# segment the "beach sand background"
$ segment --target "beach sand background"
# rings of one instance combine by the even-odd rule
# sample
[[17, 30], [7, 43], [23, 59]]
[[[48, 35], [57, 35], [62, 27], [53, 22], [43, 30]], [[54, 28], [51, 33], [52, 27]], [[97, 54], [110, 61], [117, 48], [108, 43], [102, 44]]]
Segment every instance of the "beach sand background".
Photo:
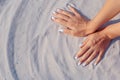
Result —
[[[79, 49], [79, 45], [83, 40], [82, 36], [81, 38], [74, 37], [67, 35], [58, 32], [59, 27], [63, 27], [51, 21], [52, 12], [56, 10], [58, 8], [62, 8], [68, 10], [66, 6], [66, 4], [72, 3], [80, 12], [81, 13], [88, 18], [91, 19], [95, 16], [103, 5], [105, 1], [106, 0], [0, 0], [0, 80], [120, 80], [120, 39], [113, 40], [105, 55], [105, 56], [101, 62], [95, 67], [92, 63], [86, 67], [78, 66], [76, 64], [77, 60], [76, 62], [73, 57]], [[115, 17], [112, 21], [108, 23], [114, 23], [120, 21], [120, 16]]]

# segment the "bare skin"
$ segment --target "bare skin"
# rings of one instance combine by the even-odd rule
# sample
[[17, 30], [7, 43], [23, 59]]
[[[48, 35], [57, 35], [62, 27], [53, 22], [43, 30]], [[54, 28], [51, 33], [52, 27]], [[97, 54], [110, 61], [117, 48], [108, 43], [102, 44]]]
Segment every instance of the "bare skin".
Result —
[[96, 58], [95, 62], [94, 64], [96, 65], [100, 62], [102, 58], [105, 53], [104, 53], [108, 47], [112, 39], [114, 39], [118, 37], [120, 37], [120, 31], [119, 33], [120, 29], [120, 22], [115, 24], [110, 25], [102, 30], [94, 33], [90, 35], [88, 35], [86, 39], [83, 43], [81, 47], [81, 48], [77, 54], [76, 55], [78, 59], [79, 57], [79, 63], [78, 63], [79, 65], [83, 63], [83, 66], [86, 66], [87, 65]]
[[[88, 20], [83, 17], [79, 14], [75, 8], [70, 5], [68, 7], [72, 13], [72, 14], [69, 12], [65, 10], [61, 9], [59, 9], [55, 12], [53, 14], [52, 20], [57, 23], [63, 25], [64, 27], [67, 27], [67, 30], [66, 28], [62, 31], [65, 33], [73, 36], [81, 37], [86, 36], [90, 34], [95, 32], [99, 27], [108, 21], [120, 12], [120, 0], [110, 0], [106, 0], [106, 2], [102, 9], [98, 12], [98, 13], [92, 20]], [[115, 2], [116, 1], [116, 4], [112, 4]]]
[[86, 40], [84, 41], [82, 45], [80, 50], [79, 51], [76, 55], [77, 59], [78, 57], [79, 59], [78, 65], [82, 64], [84, 66], [88, 65], [88, 64], [94, 60], [96, 58], [97, 58], [94, 64], [95, 65], [97, 65], [100, 61], [102, 58], [104, 54], [104, 53], [108, 47], [111, 41], [111, 40], [106, 34], [105, 32], [104, 34], [104, 30], [97, 32], [87, 36]]
[[87, 25], [89, 24], [89, 20], [88, 20], [83, 17], [77, 12], [75, 8], [71, 7], [70, 8], [71, 12], [75, 14], [72, 14], [64, 10], [60, 9], [56, 10], [58, 11], [53, 13], [55, 14], [53, 14], [55, 18], [52, 20], [64, 26], [64, 27], [68, 27], [64, 29], [64, 33], [74, 36], [81, 37], [81, 36], [85, 36], [89, 33], [86, 32], [87, 28], [89, 28]]
[[[113, 24], [108, 26], [102, 30], [97, 32], [96, 32], [100, 27], [102, 25], [118, 14], [120, 11], [120, 0], [106, 0], [106, 2], [102, 9], [99, 12], [93, 19], [89, 20], [86, 19], [80, 15], [74, 7], [70, 6], [69, 7], [70, 11], [71, 9], [72, 14], [67, 11], [61, 9], [56, 12], [54, 12], [54, 17], [51, 19], [55, 22], [62, 25], [68, 28], [63, 29], [63, 32], [70, 35], [79, 37], [83, 36], [87, 36], [87, 38], [83, 43], [75, 58], [78, 59], [79, 59], [79, 65], [82, 64], [84, 66], [88, 65], [88, 64], [96, 58], [95, 65], [97, 65], [100, 61], [101, 60], [104, 53], [108, 47], [112, 39], [113, 39], [120, 36], [119, 29], [120, 31], [120, 23]], [[115, 2], [116, 4], [113, 3]]]

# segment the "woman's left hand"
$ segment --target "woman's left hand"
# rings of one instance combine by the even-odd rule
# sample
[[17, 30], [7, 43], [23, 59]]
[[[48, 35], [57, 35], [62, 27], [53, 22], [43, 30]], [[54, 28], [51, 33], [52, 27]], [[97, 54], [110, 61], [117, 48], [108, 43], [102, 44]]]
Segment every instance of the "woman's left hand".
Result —
[[103, 56], [111, 41], [111, 40], [106, 34], [104, 31], [104, 30], [97, 32], [87, 36], [86, 40], [84, 41], [78, 53], [77, 53], [75, 58], [77, 59], [80, 58], [78, 64], [78, 65], [82, 64], [84, 66], [88, 65], [90, 62], [96, 58], [97, 58], [94, 65], [97, 65], [99, 63]]

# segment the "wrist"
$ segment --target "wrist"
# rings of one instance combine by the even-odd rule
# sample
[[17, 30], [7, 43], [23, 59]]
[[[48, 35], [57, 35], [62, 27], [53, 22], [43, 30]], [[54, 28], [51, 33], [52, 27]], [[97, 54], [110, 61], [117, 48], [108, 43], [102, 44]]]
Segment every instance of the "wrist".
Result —
[[100, 30], [101, 33], [105, 35], [105, 36], [111, 40], [115, 38], [114, 37], [113, 38], [109, 30], [110, 29], [105, 28], [101, 31]]
[[87, 25], [86, 30], [86, 34], [88, 35], [93, 33], [97, 30], [97, 26], [94, 21], [90, 20], [89, 22], [88, 20], [86, 27]]

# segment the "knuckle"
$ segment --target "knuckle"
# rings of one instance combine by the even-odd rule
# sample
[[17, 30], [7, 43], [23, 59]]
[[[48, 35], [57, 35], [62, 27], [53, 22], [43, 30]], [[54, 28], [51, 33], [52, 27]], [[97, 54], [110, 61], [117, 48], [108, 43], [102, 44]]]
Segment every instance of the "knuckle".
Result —
[[70, 26], [69, 22], [67, 22], [66, 25], [66, 27]]
[[81, 60], [84, 61], [86, 60], [86, 56], [84, 57], [82, 57]]
[[73, 21], [69, 18], [68, 21], [70, 23]]
[[85, 61], [82, 59], [78, 60], [82, 63]]
[[75, 30], [74, 32], [73, 30], [72, 35], [75, 36], [76, 34]]
[[[74, 24], [72, 23], [69, 24], [71, 25], [69, 26], [74, 27]], [[75, 31], [74, 32], [75, 34]]]

